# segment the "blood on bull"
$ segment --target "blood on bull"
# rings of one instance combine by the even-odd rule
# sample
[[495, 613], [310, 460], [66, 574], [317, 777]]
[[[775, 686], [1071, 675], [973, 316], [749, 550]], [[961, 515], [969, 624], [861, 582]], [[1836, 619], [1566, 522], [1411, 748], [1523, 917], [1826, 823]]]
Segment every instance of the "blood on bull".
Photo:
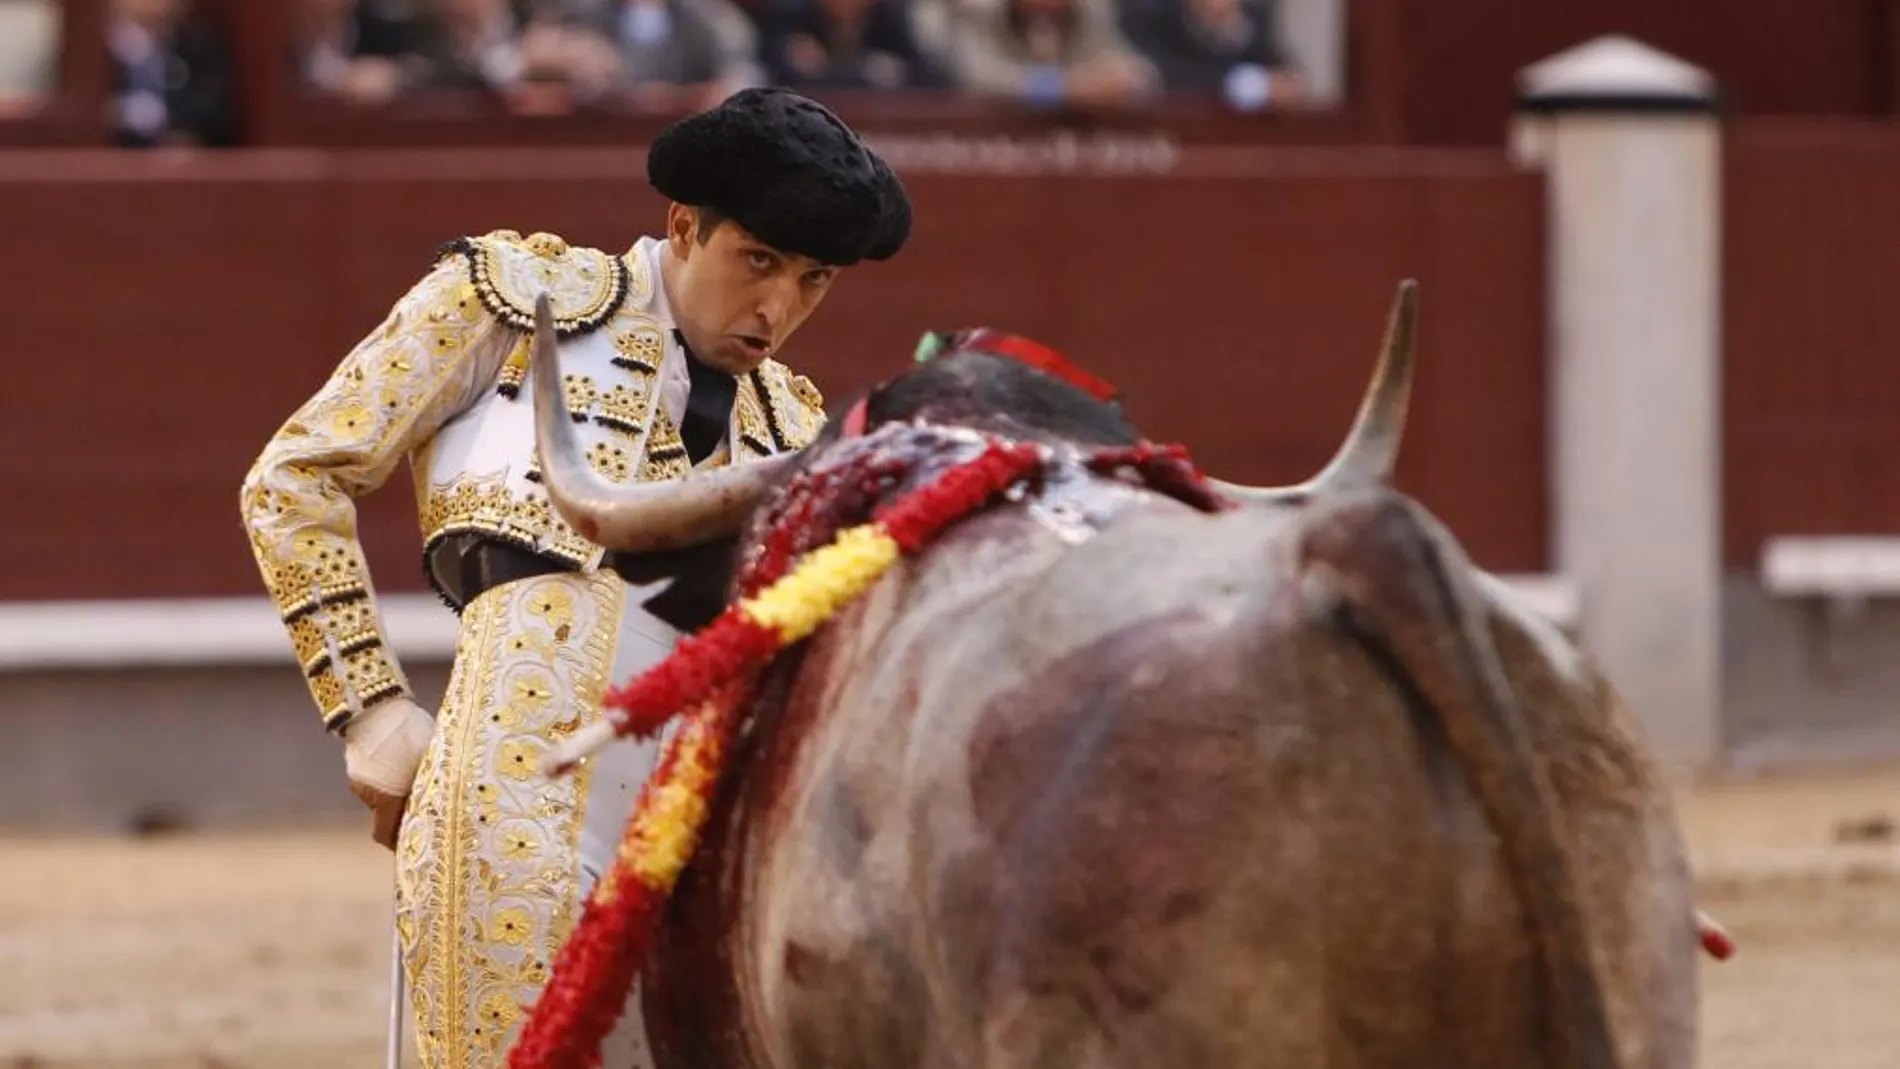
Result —
[[641, 997], [661, 1067], [1118, 1066], [1691, 1068], [1696, 1045], [1698, 921], [1692, 879], [1665, 781], [1636, 720], [1590, 656], [1473, 563], [1427, 509], [1390, 485], [1411, 388], [1416, 300], [1408, 282], [1395, 303], [1373, 381], [1344, 444], [1322, 473], [1293, 488], [1134, 479], [1088, 459], [1146, 441], [1119, 409], [1046, 368], [960, 343], [873, 390], [802, 455], [652, 485], [612, 486], [591, 473], [570, 430], [552, 346], [541, 336], [533, 362], [539, 443], [550, 500], [577, 530], [615, 549], [659, 549], [730, 540], [742, 565], [775, 544], [789, 486], [843, 472], [847, 512], [905, 499], [997, 442], [1034, 444], [1045, 460], [1025, 490], [970, 514], [900, 561], [759, 676], [713, 794], [699, 849], [679, 880], [642, 970]]

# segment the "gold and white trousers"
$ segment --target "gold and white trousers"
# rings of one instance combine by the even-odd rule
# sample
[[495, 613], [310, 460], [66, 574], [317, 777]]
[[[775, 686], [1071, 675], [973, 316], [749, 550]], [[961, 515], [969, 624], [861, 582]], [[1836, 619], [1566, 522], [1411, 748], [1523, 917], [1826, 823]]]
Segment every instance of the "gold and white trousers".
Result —
[[[423, 1069], [499, 1069], [592, 887], [611, 862], [640, 792], [657, 760], [661, 742], [616, 741], [565, 778], [548, 779], [539, 772], [540, 757], [552, 744], [599, 717], [602, 694], [668, 656], [682, 636], [639, 607], [652, 590], [630, 586], [609, 570], [594, 574], [557, 573], [507, 583], [483, 593], [466, 607], [448, 689], [403, 822], [397, 846], [397, 918], [418, 1051]], [[652, 1069], [636, 989], [625, 1013], [604, 1046], [606, 1067]]]

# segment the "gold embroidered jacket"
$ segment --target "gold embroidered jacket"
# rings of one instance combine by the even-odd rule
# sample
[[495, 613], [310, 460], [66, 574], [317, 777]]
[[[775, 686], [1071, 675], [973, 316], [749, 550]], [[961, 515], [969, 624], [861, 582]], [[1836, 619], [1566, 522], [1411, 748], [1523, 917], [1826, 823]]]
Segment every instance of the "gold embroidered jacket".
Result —
[[[498, 231], [448, 244], [436, 263], [267, 443], [244, 480], [240, 504], [255, 556], [327, 728], [335, 729], [378, 700], [409, 692], [406, 679], [390, 651], [357, 533], [354, 500], [381, 487], [404, 458], [412, 460], [425, 551], [452, 534], [478, 532], [592, 570], [604, 554], [560, 520], [539, 488], [527, 363], [534, 301], [545, 290], [552, 299], [568, 401], [596, 470], [615, 481], [677, 478], [691, 467], [678, 433], [689, 377], [658, 276], [663, 243], [645, 237], [623, 255], [569, 245], [554, 235]], [[740, 380], [726, 441], [702, 467], [801, 447], [815, 438], [824, 424], [823, 399], [809, 380], [772, 361]]]

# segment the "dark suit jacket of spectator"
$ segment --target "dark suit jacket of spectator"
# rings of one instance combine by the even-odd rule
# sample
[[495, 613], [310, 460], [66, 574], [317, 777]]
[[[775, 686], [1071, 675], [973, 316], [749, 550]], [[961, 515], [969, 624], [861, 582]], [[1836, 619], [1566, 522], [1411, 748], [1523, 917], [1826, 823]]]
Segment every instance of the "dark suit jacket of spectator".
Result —
[[[350, 59], [373, 56], [399, 59], [412, 53], [418, 45], [419, 38], [415, 17], [393, 15], [384, 10], [384, 5], [372, 2], [362, 2], [354, 5], [340, 43], [344, 57]], [[292, 42], [295, 64], [304, 84], [309, 85], [309, 71], [305, 69], [306, 58], [297, 42]]]
[[502, 88], [518, 77], [519, 45], [522, 32], [537, 12], [535, 6], [527, 0], [510, 0], [505, 6], [505, 33], [488, 43], [478, 55], [465, 55], [456, 50], [438, 21], [423, 11], [414, 16], [407, 31], [409, 37], [405, 63], [419, 87], [429, 90], [463, 91]]
[[[146, 148], [160, 143], [170, 134], [188, 134], [200, 145], [224, 147], [236, 143], [237, 118], [233, 100], [233, 73], [227, 46], [218, 26], [208, 18], [189, 15], [159, 47], [158, 59], [167, 119], [165, 128], [153, 136], [119, 126], [114, 137], [119, 145]], [[111, 61], [114, 97], [121, 99], [135, 88], [135, 72], [114, 56]]]
[[355, 57], [368, 56], [398, 57], [409, 52], [416, 43], [415, 18], [389, 14], [376, 4], [358, 4], [352, 13], [350, 27], [350, 54]]
[[574, 23], [600, 34], [615, 44], [624, 66], [623, 83], [663, 82], [678, 85], [695, 85], [717, 80], [727, 75], [725, 58], [719, 38], [710, 20], [684, 0], [666, 0], [667, 36], [656, 41], [642, 42], [630, 39], [623, 31], [624, 7], [618, 3], [606, 4], [574, 19]]
[[1167, 90], [1193, 92], [1220, 91], [1227, 74], [1236, 64], [1253, 63], [1273, 71], [1287, 66], [1288, 59], [1270, 5], [1274, 0], [1242, 0], [1241, 9], [1249, 32], [1230, 43], [1221, 43], [1198, 31], [1185, 0], [1127, 0], [1121, 24], [1132, 43], [1157, 65]]
[[[928, 61], [916, 41], [908, 10], [900, 0], [873, 0], [866, 13], [860, 36], [850, 52], [842, 52], [842, 44], [834, 45], [833, 21], [818, 0], [777, 0], [765, 9], [761, 22], [761, 58], [769, 79], [776, 85], [804, 89], [935, 88], [946, 84], [942, 74]], [[800, 35], [811, 37], [825, 49], [830, 61], [826, 69], [815, 76], [804, 73], [790, 62], [788, 43]], [[880, 85], [871, 78], [865, 61], [878, 52], [888, 55], [903, 64], [903, 80], [896, 86]]]

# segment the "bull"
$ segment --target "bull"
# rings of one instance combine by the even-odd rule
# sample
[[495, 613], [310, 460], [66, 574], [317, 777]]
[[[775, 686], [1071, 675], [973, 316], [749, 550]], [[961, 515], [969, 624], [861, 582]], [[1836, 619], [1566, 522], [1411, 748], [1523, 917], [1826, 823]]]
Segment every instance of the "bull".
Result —
[[[1394, 304], [1374, 378], [1344, 444], [1321, 474], [1293, 488], [1214, 485], [1240, 507], [1218, 510], [1074, 464], [951, 528], [773, 666], [645, 971], [642, 997], [660, 1067], [1222, 1067], [1691, 1069], [1699, 989], [1693, 884], [1666, 783], [1637, 722], [1591, 657], [1466, 558], [1455, 536], [1390, 482], [1410, 392], [1416, 300], [1408, 282]], [[555, 508], [580, 531], [613, 548], [658, 551], [725, 541], [746, 553], [764, 537], [762, 515], [787, 476], [866, 447], [941, 452], [975, 432], [1067, 448], [1140, 442], [1121, 411], [1024, 364], [973, 351], [951, 351], [867, 393], [854, 439], [835, 421], [803, 455], [692, 475], [679, 483], [614, 486], [595, 476], [575, 444], [545, 320], [532, 359], [544, 481]], [[889, 496], [930, 478], [923, 462]]]

